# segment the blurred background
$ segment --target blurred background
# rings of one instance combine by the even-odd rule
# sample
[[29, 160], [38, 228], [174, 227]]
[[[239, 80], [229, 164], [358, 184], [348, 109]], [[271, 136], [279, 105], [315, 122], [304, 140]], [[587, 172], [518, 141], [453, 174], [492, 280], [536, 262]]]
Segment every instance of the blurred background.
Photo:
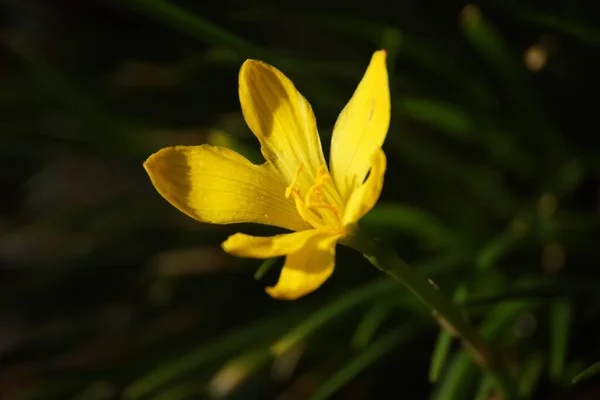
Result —
[[440, 330], [430, 312], [402, 286], [384, 276], [353, 250], [339, 248], [335, 275], [318, 291], [295, 302], [273, 301], [262, 289], [274, 283], [283, 260], [236, 259], [223, 253], [219, 243], [235, 231], [268, 236], [279, 231], [258, 225], [215, 226], [198, 223], [176, 210], [155, 192], [141, 164], [151, 154], [164, 146], [210, 143], [231, 147], [255, 162], [262, 162], [257, 142], [243, 121], [237, 95], [237, 73], [246, 57], [272, 63], [292, 79], [314, 108], [327, 155], [332, 125], [358, 83], [374, 50], [387, 48], [394, 114], [385, 147], [389, 163], [382, 200], [364, 220], [364, 227], [393, 244], [401, 256], [461, 305], [510, 369], [523, 399], [599, 399], [600, 386], [593, 373], [600, 368], [600, 267], [600, 175], [597, 96], [600, 88], [600, 5], [582, 0], [524, 1], [353, 1], [257, 2], [174, 0], [1, 0], [0, 5], [0, 182], [0, 399], [145, 399], [168, 400], [201, 399], [499, 399], [489, 376], [472, 363], [459, 342]]

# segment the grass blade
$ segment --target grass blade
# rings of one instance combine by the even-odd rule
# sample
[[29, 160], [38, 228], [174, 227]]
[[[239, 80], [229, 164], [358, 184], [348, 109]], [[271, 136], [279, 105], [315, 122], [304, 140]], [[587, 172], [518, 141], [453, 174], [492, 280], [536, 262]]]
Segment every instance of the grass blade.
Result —
[[126, 398], [133, 399], [137, 399], [145, 396], [174, 379], [201, 366], [202, 365], [216, 360], [222, 356], [240, 349], [249, 344], [262, 339], [267, 335], [289, 323], [290, 317], [289, 315], [278, 316], [264, 320], [249, 326], [245, 326], [227, 335], [223, 335], [217, 340], [207, 344], [191, 352], [185, 356], [175, 361], [165, 364], [134, 382], [125, 388], [124, 393]]
[[378, 340], [365, 350], [352, 359], [319, 387], [315, 393], [309, 398], [312, 400], [321, 400], [328, 399], [333, 394], [361, 372], [374, 363], [402, 341], [414, 335], [417, 331], [413, 328], [408, 328], [404, 327], [393, 331], [387, 334]]
[[357, 327], [351, 341], [353, 347], [360, 349], [366, 348], [377, 330], [377, 329], [389, 314], [393, 306], [389, 302], [382, 301], [373, 305], [365, 315]]
[[298, 325], [273, 344], [272, 351], [276, 354], [282, 354], [298, 343], [332, 319], [349, 310], [358, 304], [377, 296], [390, 292], [399, 288], [398, 282], [387, 278], [374, 281], [348, 293], [323, 307], [311, 315]]
[[552, 306], [550, 313], [550, 329], [549, 370], [550, 378], [555, 381], [560, 381], [564, 373], [567, 351], [568, 351], [569, 335], [572, 312], [571, 302], [566, 299], [562, 299], [555, 302]]
[[[432, 355], [430, 364], [429, 377], [430, 382], [435, 383], [438, 379], [441, 371], [446, 363], [452, 342], [452, 336], [445, 330], [440, 330]], [[467, 289], [465, 285], [461, 285], [455, 292], [453, 298], [454, 301], [460, 304], [466, 299], [467, 293]]]
[[600, 374], [600, 361], [595, 363], [578, 374], [572, 379], [572, 383], [574, 383], [575, 384], [591, 378], [598, 374]]

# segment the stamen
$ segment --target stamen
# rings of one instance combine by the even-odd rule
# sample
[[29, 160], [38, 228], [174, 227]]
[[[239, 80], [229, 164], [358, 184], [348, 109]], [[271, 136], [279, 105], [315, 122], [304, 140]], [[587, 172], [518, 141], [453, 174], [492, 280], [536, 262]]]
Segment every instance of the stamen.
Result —
[[305, 196], [305, 202], [306, 206], [310, 208], [312, 201], [311, 201], [313, 194], [316, 195], [320, 202], [324, 202], [323, 194], [321, 188], [329, 177], [329, 175], [326, 171], [324, 165], [321, 165], [317, 172], [317, 177], [314, 185], [308, 191]]
[[331, 211], [337, 216], [338, 214], [338, 209], [334, 206], [330, 204], [324, 203], [316, 203], [311, 205], [310, 204], [310, 208], [314, 208], [319, 209], [319, 208], [323, 209], [327, 209]]
[[293, 191], [296, 206], [298, 211], [303, 220], [307, 222], [316, 228], [326, 228], [327, 225], [317, 220], [312, 214], [310, 210], [303, 201], [298, 190]]
[[320, 229], [342, 229], [340, 211], [337, 207], [331, 204], [327, 200], [326, 193], [323, 186], [331, 177], [327, 171], [326, 166], [322, 165], [318, 168], [316, 177], [313, 186], [310, 187], [304, 197], [301, 196], [300, 189], [296, 186], [303, 168], [303, 163], [301, 163], [295, 173], [290, 184], [286, 189], [285, 194], [286, 198], [293, 195], [297, 210], [302, 219], [314, 227]]
[[301, 162], [296, 171], [290, 184], [286, 189], [285, 194], [285, 199], [289, 198], [295, 188], [300, 174], [303, 168], [303, 163]]
[[318, 189], [319, 191], [319, 187], [315, 184], [309, 189], [305, 196], [304, 202], [309, 209], [311, 206], [311, 198], [314, 192], [315, 193]]

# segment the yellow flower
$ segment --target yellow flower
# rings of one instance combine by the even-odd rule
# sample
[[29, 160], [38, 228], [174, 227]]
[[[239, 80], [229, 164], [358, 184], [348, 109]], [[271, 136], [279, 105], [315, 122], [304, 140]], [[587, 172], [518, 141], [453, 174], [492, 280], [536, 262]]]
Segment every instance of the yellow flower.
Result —
[[239, 154], [227, 148], [209, 145], [168, 147], [161, 150], [149, 157], [144, 166], [158, 192], [174, 206], [187, 215], [202, 222], [221, 224], [249, 222], [271, 225], [295, 231], [271, 237], [255, 237], [239, 233], [228, 238], [222, 245], [225, 251], [236, 256], [260, 258], [287, 256], [277, 284], [265, 290], [273, 297], [281, 299], [296, 299], [317, 289], [333, 273], [336, 243], [351, 235], [359, 219], [375, 205], [382, 189], [386, 160], [382, 147], [389, 126], [390, 102], [385, 50], [375, 52], [360, 84], [339, 117], [333, 129], [329, 169], [325, 161], [312, 108], [287, 77], [274, 67], [256, 60], [248, 60], [242, 65], [239, 76], [239, 97], [246, 122], [261, 144], [261, 150], [266, 162], [256, 166]]

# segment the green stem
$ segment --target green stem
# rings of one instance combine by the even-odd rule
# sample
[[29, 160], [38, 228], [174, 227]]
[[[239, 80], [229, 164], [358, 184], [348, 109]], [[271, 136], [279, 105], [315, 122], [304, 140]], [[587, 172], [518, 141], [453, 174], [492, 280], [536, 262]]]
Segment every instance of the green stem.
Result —
[[402, 283], [426, 305], [432, 309], [437, 320], [443, 328], [461, 337], [464, 345], [476, 363], [487, 370], [503, 392], [505, 400], [513, 400], [517, 398], [516, 391], [503, 366], [499, 364], [486, 343], [478, 331], [471, 323], [462, 309], [457, 306], [438, 289], [433, 282], [418, 273], [399, 257], [392, 247], [376, 239], [372, 239], [358, 228], [354, 235], [346, 239], [344, 244], [359, 251], [376, 267]]

